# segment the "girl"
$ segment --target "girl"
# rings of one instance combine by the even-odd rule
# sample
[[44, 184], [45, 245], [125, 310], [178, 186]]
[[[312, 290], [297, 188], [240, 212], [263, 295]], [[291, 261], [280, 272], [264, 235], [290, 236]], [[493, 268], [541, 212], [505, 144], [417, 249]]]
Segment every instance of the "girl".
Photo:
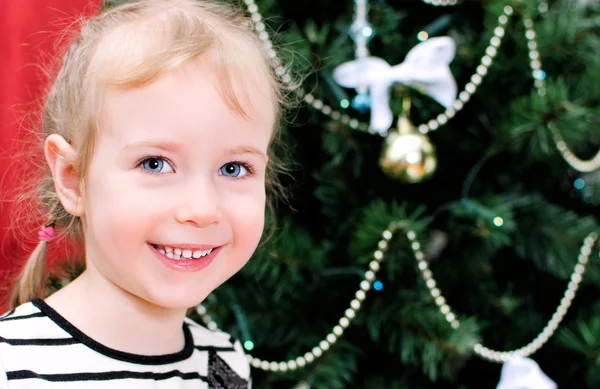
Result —
[[[15, 284], [11, 311], [0, 319], [0, 388], [250, 388], [250, 369], [239, 342], [224, 333], [212, 333], [185, 317], [187, 309], [200, 303], [208, 294], [238, 271], [249, 259], [260, 240], [263, 229], [267, 189], [275, 187], [272, 152], [283, 89], [270, 69], [270, 59], [247, 19], [228, 6], [201, 0], [137, 0], [108, 10], [86, 22], [70, 48], [43, 107], [44, 154], [50, 171], [39, 192], [49, 220], [39, 233], [40, 242]], [[60, 232], [71, 237], [85, 248], [85, 271], [71, 283], [45, 299], [41, 294], [45, 246]]]

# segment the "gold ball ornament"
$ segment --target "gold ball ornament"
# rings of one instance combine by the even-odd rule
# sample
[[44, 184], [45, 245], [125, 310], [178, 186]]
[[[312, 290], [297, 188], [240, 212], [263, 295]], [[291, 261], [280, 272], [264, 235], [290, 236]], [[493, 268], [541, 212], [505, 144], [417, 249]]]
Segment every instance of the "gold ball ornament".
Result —
[[398, 129], [391, 129], [385, 140], [379, 162], [380, 166], [383, 171], [389, 178], [407, 183], [418, 183], [430, 177], [434, 172], [437, 166], [437, 160], [434, 147], [427, 136], [418, 132], [406, 116], [401, 116], [398, 121]]

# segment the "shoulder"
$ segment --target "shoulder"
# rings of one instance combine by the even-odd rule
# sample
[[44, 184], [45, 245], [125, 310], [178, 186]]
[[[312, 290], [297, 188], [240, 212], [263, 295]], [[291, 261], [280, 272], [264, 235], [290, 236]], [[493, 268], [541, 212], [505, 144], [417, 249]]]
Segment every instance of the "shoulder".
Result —
[[191, 333], [196, 350], [208, 352], [209, 362], [209, 369], [221, 370], [230, 368], [237, 376], [246, 381], [250, 381], [251, 373], [247, 355], [245, 353], [240, 341], [231, 335], [221, 331], [212, 331], [202, 326], [187, 317], [185, 321]]
[[21, 370], [25, 367], [37, 363], [49, 363], [44, 357], [45, 346], [52, 345], [70, 344], [72, 340], [68, 334], [55, 324], [32, 302], [27, 302], [10, 311], [0, 315], [0, 388], [7, 388], [7, 372]]
[[21, 370], [23, 366], [30, 366], [36, 363], [42, 363], [48, 352], [57, 346], [70, 346], [78, 343], [72, 336], [54, 322], [40, 309], [35, 300], [19, 306], [14, 310], [0, 316], [0, 357], [4, 368], [8, 371]]
[[69, 334], [56, 325], [37, 305], [35, 300], [30, 302], [23, 304], [8, 312], [0, 316], [0, 344], [11, 345], [21, 345], [29, 340], [44, 338], [50, 339], [65, 338], [70, 338]]

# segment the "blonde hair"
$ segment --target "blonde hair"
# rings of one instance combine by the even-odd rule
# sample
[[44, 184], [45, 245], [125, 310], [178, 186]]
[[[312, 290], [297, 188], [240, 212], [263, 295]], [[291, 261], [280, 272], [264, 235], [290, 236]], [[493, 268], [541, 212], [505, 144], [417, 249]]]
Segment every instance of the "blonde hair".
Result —
[[[74, 167], [83, 184], [96, 139], [103, 92], [109, 85], [124, 88], [133, 88], [147, 85], [202, 54], [211, 58], [220, 74], [220, 93], [233, 112], [248, 117], [232, 88], [232, 74], [243, 72], [245, 79], [250, 75], [257, 87], [266, 85], [275, 108], [277, 128], [281, 117], [281, 110], [292, 87], [281, 83], [270, 65], [270, 59], [262, 42], [254, 32], [252, 23], [240, 10], [225, 4], [203, 0], [136, 0], [108, 9], [84, 22], [81, 31], [74, 39], [65, 56], [59, 72], [52, 82], [42, 110], [41, 124], [44, 139], [51, 134], [59, 134], [73, 146], [79, 156]], [[84, 240], [81, 220], [67, 212], [59, 201], [49, 169], [47, 167], [37, 194], [48, 221], [56, 225], [61, 235], [69, 237], [73, 242], [81, 244]], [[47, 242], [41, 241], [21, 270], [12, 289], [9, 304], [11, 309], [44, 294], [44, 268]], [[285, 170], [272, 149], [280, 131], [274, 128], [266, 176], [267, 204], [269, 210], [274, 211], [270, 194], [280, 197], [285, 195], [277, 178], [279, 172]]]

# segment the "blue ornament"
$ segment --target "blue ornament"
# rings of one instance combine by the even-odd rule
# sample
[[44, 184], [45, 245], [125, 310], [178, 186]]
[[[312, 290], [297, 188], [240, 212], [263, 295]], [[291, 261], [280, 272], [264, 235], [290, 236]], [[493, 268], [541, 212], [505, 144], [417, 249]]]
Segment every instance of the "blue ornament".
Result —
[[574, 185], [575, 189], [579, 190], [583, 190], [585, 187], [585, 181], [581, 178], [579, 178], [574, 181]]
[[378, 291], [381, 291], [383, 288], [383, 284], [379, 281], [375, 281], [373, 284], [373, 288]]
[[357, 94], [353, 99], [351, 104], [354, 109], [358, 112], [360, 113], [364, 113], [369, 110], [371, 106], [370, 97], [368, 94]]

